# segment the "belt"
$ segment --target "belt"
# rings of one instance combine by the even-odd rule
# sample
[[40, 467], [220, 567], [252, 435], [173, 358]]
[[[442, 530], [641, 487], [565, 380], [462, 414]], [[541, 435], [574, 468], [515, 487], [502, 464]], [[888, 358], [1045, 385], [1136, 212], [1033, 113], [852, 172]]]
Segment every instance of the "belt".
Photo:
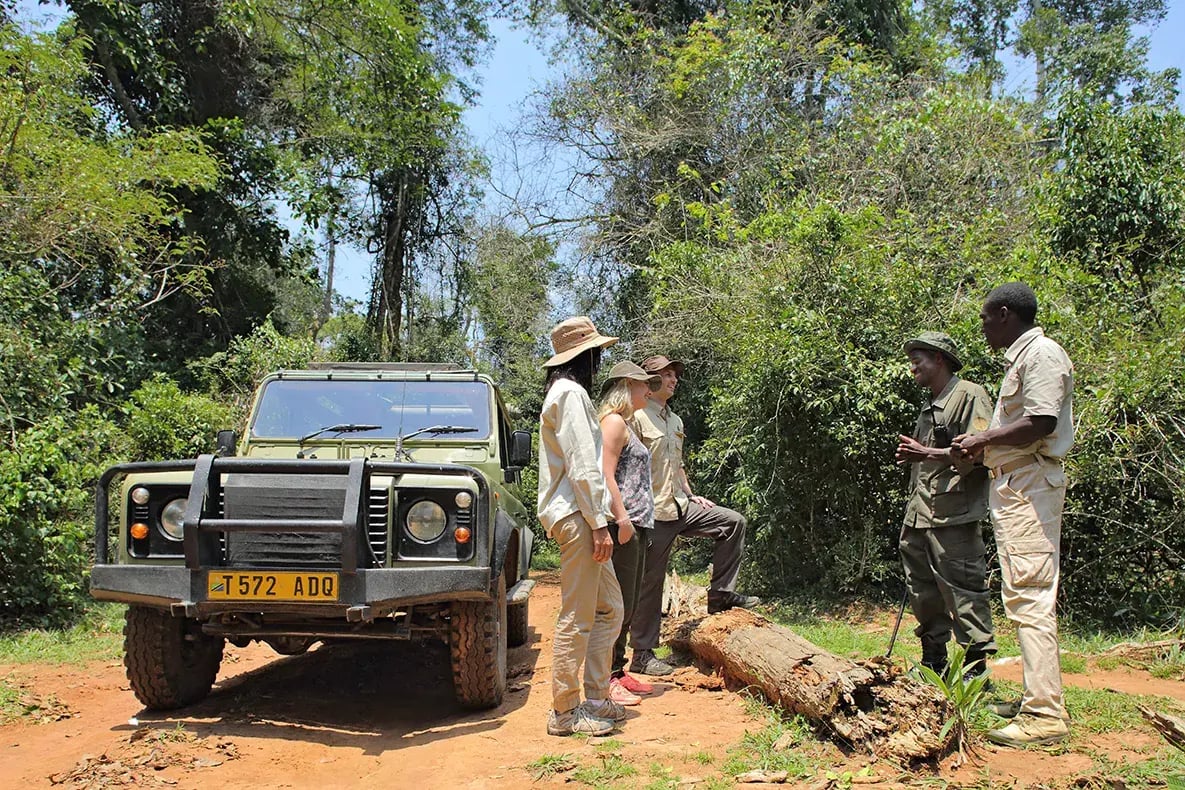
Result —
[[1042, 456], [1036, 454], [1022, 457], [996, 467], [989, 468], [989, 476], [994, 479], [997, 479], [1012, 472], [1030, 465], [1040, 463], [1044, 460]]

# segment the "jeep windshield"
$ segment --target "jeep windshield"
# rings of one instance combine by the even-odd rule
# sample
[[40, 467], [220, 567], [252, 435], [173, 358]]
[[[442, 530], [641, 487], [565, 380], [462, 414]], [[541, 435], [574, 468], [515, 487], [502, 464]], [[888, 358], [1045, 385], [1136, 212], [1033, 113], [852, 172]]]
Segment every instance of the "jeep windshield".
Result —
[[[266, 383], [249, 434], [254, 438], [296, 439], [330, 426], [341, 424], [362, 424], [379, 427], [356, 436], [357, 440], [394, 439], [440, 425], [473, 428], [471, 432], [457, 433], [456, 440], [486, 440], [490, 434], [490, 392], [487, 384], [480, 381], [278, 379]], [[445, 438], [425, 433], [423, 439]]]

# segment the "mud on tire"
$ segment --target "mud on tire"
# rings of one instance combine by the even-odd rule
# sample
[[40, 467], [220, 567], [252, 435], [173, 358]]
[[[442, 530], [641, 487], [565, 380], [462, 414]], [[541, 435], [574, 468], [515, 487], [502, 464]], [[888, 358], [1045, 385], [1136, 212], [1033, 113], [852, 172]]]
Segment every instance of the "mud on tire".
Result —
[[505, 575], [500, 574], [496, 583], [494, 601], [458, 601], [451, 604], [449, 636], [450, 654], [456, 698], [463, 706], [473, 708], [491, 708], [501, 704], [506, 689], [507, 645], [508, 632]]
[[224, 638], [204, 635], [195, 621], [172, 616], [166, 612], [138, 606], [128, 606], [125, 622], [125, 664], [129, 683], [138, 700], [150, 710], [169, 710], [195, 703], [208, 694], [215, 680], [222, 657]]

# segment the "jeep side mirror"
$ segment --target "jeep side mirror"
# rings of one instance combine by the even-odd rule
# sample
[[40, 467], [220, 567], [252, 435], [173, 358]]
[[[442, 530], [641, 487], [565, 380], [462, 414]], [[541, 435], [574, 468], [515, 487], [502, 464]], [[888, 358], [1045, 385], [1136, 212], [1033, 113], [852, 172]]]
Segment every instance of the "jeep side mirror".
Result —
[[511, 468], [520, 469], [526, 467], [530, 462], [532, 451], [532, 434], [526, 431], [517, 430], [512, 433], [509, 454], [509, 464]]
[[220, 457], [231, 457], [235, 456], [238, 439], [237, 431], [232, 430], [220, 430], [217, 434], [215, 454]]

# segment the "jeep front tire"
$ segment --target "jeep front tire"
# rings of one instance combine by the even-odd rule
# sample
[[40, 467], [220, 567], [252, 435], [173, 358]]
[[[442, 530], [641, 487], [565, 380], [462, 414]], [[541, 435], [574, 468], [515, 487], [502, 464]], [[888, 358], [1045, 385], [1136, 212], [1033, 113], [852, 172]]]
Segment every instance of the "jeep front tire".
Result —
[[149, 710], [167, 710], [179, 708], [201, 700], [209, 693], [217, 674], [222, 658], [224, 639], [203, 634], [197, 622], [186, 618], [174, 617], [167, 612], [139, 606], [128, 606], [125, 623], [125, 665], [130, 686], [138, 700]]
[[493, 601], [456, 601], [451, 604], [449, 635], [451, 661], [456, 698], [463, 706], [471, 708], [493, 708], [502, 703], [506, 687], [507, 655], [507, 610], [505, 574], [498, 574]]

